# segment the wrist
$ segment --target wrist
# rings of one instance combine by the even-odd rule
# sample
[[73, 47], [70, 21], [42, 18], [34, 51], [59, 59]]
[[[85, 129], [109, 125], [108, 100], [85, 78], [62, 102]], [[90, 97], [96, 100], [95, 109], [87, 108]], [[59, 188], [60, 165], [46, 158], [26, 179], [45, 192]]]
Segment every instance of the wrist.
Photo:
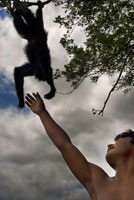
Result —
[[43, 109], [41, 110], [37, 113], [39, 117], [40, 117], [45, 114], [49, 114], [48, 113], [46, 109]]

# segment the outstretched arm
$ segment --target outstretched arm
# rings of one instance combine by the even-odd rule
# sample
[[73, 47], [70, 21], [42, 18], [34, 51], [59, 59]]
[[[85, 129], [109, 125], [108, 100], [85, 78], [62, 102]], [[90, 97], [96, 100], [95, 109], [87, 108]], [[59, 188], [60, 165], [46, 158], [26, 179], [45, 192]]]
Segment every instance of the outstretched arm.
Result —
[[44, 6], [52, 1], [53, 0], [50, 0], [43, 2], [39, 0], [40, 1], [37, 1], [38, 8], [36, 12], [36, 16], [38, 21], [41, 25], [43, 28], [43, 17], [42, 10]]
[[36, 12], [36, 16], [37, 20], [41, 26], [42, 28], [43, 26], [43, 15], [42, 10], [44, 6], [44, 4], [40, 1], [36, 2], [38, 3], [38, 7]]
[[65, 131], [55, 122], [47, 111], [43, 102], [43, 101], [38, 93], [37, 94], [33, 93], [33, 96], [29, 94], [27, 94], [26, 99], [26, 103], [29, 108], [35, 113], [39, 116], [48, 135], [53, 142], [61, 152], [63, 157], [67, 163], [69, 167], [74, 174], [79, 180], [84, 186], [88, 180], [91, 179], [90, 174], [89, 165], [87, 161], [83, 155], [81, 153], [72, 143], [69, 137]]
[[47, 111], [43, 102], [43, 101], [38, 93], [37, 94], [33, 93], [33, 96], [29, 94], [27, 94], [26, 99], [26, 103], [29, 108], [35, 113], [39, 116], [48, 135], [56, 146], [60, 150], [63, 157], [69, 167], [73, 173], [82, 184], [83, 184], [90, 194], [92, 196], [94, 192], [97, 185], [102, 185], [102, 183], [107, 176], [105, 172], [99, 167], [93, 164], [88, 162], [82, 154], [72, 143], [69, 137], [65, 131], [55, 122]]

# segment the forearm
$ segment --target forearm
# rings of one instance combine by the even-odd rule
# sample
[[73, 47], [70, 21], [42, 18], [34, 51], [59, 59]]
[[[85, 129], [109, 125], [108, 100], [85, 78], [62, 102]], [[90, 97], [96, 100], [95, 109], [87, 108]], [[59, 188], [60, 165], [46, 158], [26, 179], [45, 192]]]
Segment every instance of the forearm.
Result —
[[42, 10], [43, 8], [42, 7], [38, 7], [36, 13], [37, 20], [42, 27], [43, 27], [43, 15]]
[[69, 143], [67, 142], [71, 143], [71, 141], [69, 137], [63, 129], [55, 122], [47, 111], [42, 111], [39, 115], [40, 118], [47, 133], [50, 138], [57, 147], [59, 150], [63, 150], [62, 149], [66, 143]]

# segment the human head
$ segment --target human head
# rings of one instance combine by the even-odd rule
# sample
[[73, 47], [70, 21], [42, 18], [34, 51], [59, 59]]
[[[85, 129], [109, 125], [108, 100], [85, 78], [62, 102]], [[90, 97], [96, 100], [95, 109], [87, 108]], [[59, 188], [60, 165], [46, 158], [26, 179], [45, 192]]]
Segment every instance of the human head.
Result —
[[106, 159], [109, 164], [112, 168], [116, 169], [118, 163], [119, 164], [121, 161], [126, 162], [130, 156], [134, 157], [134, 131], [133, 131], [130, 129], [124, 132], [117, 135], [114, 140], [116, 142], [113, 144], [109, 144], [108, 146], [108, 150], [106, 155]]
[[133, 144], [134, 144], [134, 131], [133, 131], [130, 129], [126, 130], [126, 131], [122, 133], [117, 135], [114, 140], [116, 141], [120, 139], [121, 138], [129, 137], [133, 140], [129, 141]]

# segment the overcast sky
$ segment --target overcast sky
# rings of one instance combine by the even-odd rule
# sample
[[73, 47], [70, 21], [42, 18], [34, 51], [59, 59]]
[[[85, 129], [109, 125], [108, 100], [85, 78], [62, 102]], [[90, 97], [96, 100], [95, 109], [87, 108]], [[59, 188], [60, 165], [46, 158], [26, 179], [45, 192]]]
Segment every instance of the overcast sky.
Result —
[[[36, 115], [31, 112], [28, 108], [22, 109], [17, 109], [17, 98], [15, 92], [13, 77], [13, 71], [15, 66], [20, 66], [26, 62], [26, 58], [23, 51], [24, 45], [27, 43], [19, 37], [13, 27], [12, 18], [2, 16], [0, 19], [0, 103], [0, 199], [3, 200], [60, 200], [90, 200], [86, 191], [69, 170], [57, 149], [47, 136], [39, 119]], [[107, 148], [107, 144], [112, 142], [115, 135], [127, 129], [134, 129], [133, 117], [134, 109], [134, 94], [132, 92], [125, 96], [122, 92], [114, 92], [108, 104], [103, 117], [92, 115], [92, 108], [100, 109], [103, 105], [105, 99], [112, 85], [112, 81], [106, 77], [102, 77], [97, 84], [91, 83], [87, 78], [83, 83], [72, 95], [64, 95], [58, 94], [51, 100], [44, 100], [47, 108], [53, 117], [65, 130], [70, 136], [72, 141], [86, 157], [89, 161], [97, 164], [103, 168], [110, 176], [114, 176], [114, 171], [109, 167], [105, 160], [105, 155]], [[52, 62], [52, 68], [62, 68], [66, 62], [67, 58], [66, 52], [59, 43], [60, 39], [65, 30], [53, 22], [56, 15], [60, 12], [59, 8], [55, 8], [51, 3], [44, 8], [44, 25], [48, 33], [48, 44], [51, 52]], [[33, 77], [25, 78], [25, 93], [39, 92], [42, 96], [48, 92], [49, 88], [47, 84], [43, 82], [39, 82]], [[54, 81], [58, 92], [65, 92], [70, 91], [69, 85], [63, 79]], [[82, 31], [75, 31], [74, 36], [80, 44], [83, 39]]]

